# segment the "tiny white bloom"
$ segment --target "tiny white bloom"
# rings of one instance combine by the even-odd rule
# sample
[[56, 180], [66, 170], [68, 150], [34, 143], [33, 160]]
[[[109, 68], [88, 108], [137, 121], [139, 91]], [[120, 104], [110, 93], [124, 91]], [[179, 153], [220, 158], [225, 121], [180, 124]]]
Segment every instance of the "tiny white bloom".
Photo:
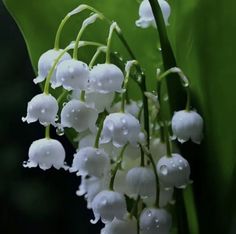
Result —
[[103, 144], [112, 141], [115, 147], [121, 147], [128, 143], [132, 145], [137, 145], [137, 144], [140, 140], [140, 124], [138, 120], [133, 116], [131, 114], [121, 113], [113, 113], [108, 115], [104, 121], [104, 125], [103, 126], [101, 142]]
[[142, 212], [140, 216], [140, 228], [141, 234], [158, 234], [156, 233], [165, 234], [169, 234], [171, 228], [172, 222], [171, 216], [170, 215], [167, 211], [163, 209], [149, 208], [145, 208]]
[[58, 85], [62, 85], [64, 89], [69, 90], [86, 90], [88, 87], [89, 76], [90, 72], [88, 66], [83, 62], [73, 59], [69, 59], [71, 60], [66, 60], [60, 63], [57, 68], [56, 77]]
[[[59, 57], [63, 50], [60, 49], [60, 50], [51, 49], [41, 55], [38, 62], [38, 76], [34, 79], [34, 83], [36, 84], [41, 82], [44, 81], [53, 65], [56, 59]], [[66, 52], [59, 61], [58, 64], [59, 64], [63, 61], [71, 59], [71, 58], [70, 54]], [[53, 86], [56, 85], [56, 68], [51, 78], [51, 82]]]
[[91, 205], [94, 198], [97, 194], [103, 190], [107, 189], [109, 184], [108, 182], [109, 182], [110, 177], [107, 176], [100, 178], [92, 176], [82, 176], [81, 179], [81, 183], [78, 190], [77, 189], [76, 194], [79, 196], [83, 196], [84, 194], [86, 201], [87, 199], [87, 208], [90, 209], [91, 209]]
[[78, 151], [74, 156], [74, 157], [71, 169], [70, 167], [70, 172], [76, 172], [78, 171], [77, 175], [89, 175], [97, 177], [101, 177], [108, 173], [108, 172], [110, 168], [110, 162], [109, 157], [105, 152], [104, 150], [91, 147], [85, 147]]
[[32, 100], [28, 103], [27, 112], [27, 116], [22, 118], [22, 121], [25, 122], [30, 123], [38, 121], [43, 125], [46, 126], [50, 124], [55, 125], [55, 121], [57, 116], [58, 109], [58, 105], [57, 101], [52, 95], [43, 93], [39, 94], [32, 98]]
[[117, 192], [105, 190], [103, 191], [102, 191], [96, 195], [92, 202], [92, 208], [94, 213], [95, 219], [90, 221], [94, 224], [95, 223], [101, 218], [102, 222], [106, 223], [110, 221], [110, 222], [115, 218], [119, 219], [123, 219], [127, 211], [125, 197], [121, 194]]
[[73, 128], [78, 132], [82, 132], [89, 129], [93, 132], [96, 131], [96, 121], [98, 117], [98, 114], [96, 110], [85, 103], [81, 101], [77, 100], [71, 100], [64, 106], [61, 112], [61, 123], [62, 127], [69, 127]]
[[143, 197], [150, 197], [155, 196], [156, 190], [156, 182], [154, 173], [151, 169], [143, 167], [135, 167], [128, 171], [128, 172], [126, 176], [126, 180], [127, 186], [129, 189], [128, 193], [129, 192], [131, 196], [134, 196], [139, 195]]
[[[129, 103], [126, 103], [125, 108], [125, 113], [128, 113], [136, 117], [137, 118], [140, 111], [140, 103], [136, 101], [130, 100]], [[110, 113], [119, 112], [121, 108], [121, 102], [117, 102], [115, 105], [113, 105], [110, 111]]]
[[115, 94], [114, 92], [107, 93], [91, 92], [86, 92], [85, 98], [85, 102], [89, 104], [89, 105], [94, 107], [98, 112], [99, 113], [103, 112], [105, 109], [108, 110], [109, 110], [114, 98]]
[[112, 64], [98, 64], [92, 68], [90, 75], [90, 82], [89, 86], [91, 90], [91, 91], [96, 92], [103, 93], [118, 92], [122, 92], [122, 85], [124, 80], [124, 76], [121, 70], [116, 65]]
[[195, 111], [187, 111], [183, 110], [181, 111], [175, 112], [175, 113], [172, 119], [172, 127], [173, 133], [181, 143], [188, 141], [190, 139], [195, 143], [200, 144], [201, 141], [203, 136], [203, 120], [201, 116]]
[[178, 154], [172, 154], [172, 157], [169, 157], [165, 156], [160, 159], [157, 164], [157, 170], [160, 182], [164, 188], [170, 188], [174, 187], [181, 188], [185, 188], [186, 186], [190, 181], [189, 176], [190, 178], [190, 167], [188, 161]]
[[105, 227], [101, 230], [101, 234], [137, 234], [137, 224], [135, 220], [125, 219], [127, 220], [120, 220], [115, 218], [112, 222], [106, 223]]
[[35, 141], [32, 143], [29, 149], [29, 159], [28, 161], [23, 163], [23, 166], [31, 168], [31, 167], [35, 167], [39, 166], [41, 169], [46, 170], [52, 167], [52, 166], [57, 169], [63, 168], [66, 169], [69, 167], [65, 166], [64, 160], [65, 158], [65, 152], [64, 148], [60, 142], [56, 140], [43, 138]]
[[[148, 0], [143, 0], [140, 5], [139, 10], [139, 16], [140, 16], [139, 20], [136, 21], [136, 26], [143, 28], [146, 28], [152, 26], [156, 27], [156, 25], [152, 10], [150, 4]], [[161, 8], [164, 19], [166, 25], [169, 25], [168, 21], [170, 14], [171, 10], [169, 5], [167, 1], [163, 0], [158, 0], [158, 2]]]

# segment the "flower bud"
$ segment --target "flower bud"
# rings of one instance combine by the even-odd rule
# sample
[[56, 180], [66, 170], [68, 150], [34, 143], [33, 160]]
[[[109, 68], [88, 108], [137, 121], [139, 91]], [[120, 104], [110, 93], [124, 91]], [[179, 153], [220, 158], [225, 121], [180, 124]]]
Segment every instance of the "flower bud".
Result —
[[80, 61], [73, 59], [69, 59], [71, 60], [66, 60], [60, 63], [57, 68], [56, 77], [58, 85], [62, 85], [64, 89], [69, 90], [86, 90], [88, 86], [89, 76], [89, 70], [88, 65]]
[[182, 157], [181, 155], [177, 154], [172, 154], [172, 157], [169, 157], [165, 156], [160, 159], [157, 164], [157, 170], [159, 178], [160, 183], [162, 184], [163, 188], [170, 188], [174, 187], [181, 188], [185, 188], [188, 183], [189, 183], [190, 171], [190, 167], [187, 160]]
[[76, 172], [78, 171], [77, 175], [89, 175], [97, 177], [101, 177], [108, 173], [108, 172], [110, 168], [110, 164], [108, 155], [106, 154], [104, 150], [91, 147], [85, 147], [78, 151], [74, 156], [74, 157], [71, 169], [70, 167], [70, 172]]
[[55, 122], [58, 110], [58, 105], [57, 101], [52, 95], [43, 93], [37, 95], [28, 103], [27, 112], [27, 116], [22, 118], [22, 121], [25, 122], [30, 123], [35, 122], [38, 120], [42, 125], [46, 126], [50, 124], [55, 125]]
[[195, 143], [200, 144], [201, 141], [203, 136], [202, 131], [203, 133], [203, 120], [202, 118], [197, 112], [193, 111], [187, 111], [184, 110], [176, 112], [175, 113], [172, 119], [172, 127], [173, 133], [182, 144], [190, 139]]
[[132, 196], [135, 195], [139, 195], [143, 197], [148, 197], [155, 196], [156, 188], [156, 182], [154, 173], [151, 169], [142, 167], [135, 167], [128, 171], [128, 172], [126, 176], [126, 181], [128, 189], [129, 187], [129, 192]]
[[116, 65], [112, 64], [99, 64], [95, 66], [94, 66], [90, 74], [90, 87], [91, 91], [95, 92], [104, 93], [117, 92], [121, 92], [122, 90], [122, 85], [124, 80], [124, 76], [122, 72]]
[[127, 212], [125, 197], [121, 194], [117, 192], [104, 190], [105, 191], [102, 191], [96, 195], [92, 202], [92, 207], [94, 214], [95, 218], [96, 219], [91, 221], [94, 225], [101, 217], [102, 222], [106, 223], [113, 220], [115, 218], [119, 219], [123, 219], [124, 216]]
[[62, 127], [70, 127], [74, 128], [77, 132], [82, 132], [88, 129], [89, 129], [93, 132], [96, 131], [96, 121], [98, 117], [98, 115], [97, 111], [93, 108], [82, 102], [78, 100], [71, 100], [64, 106], [61, 112], [61, 123]]
[[[136, 26], [143, 28], [146, 28], [152, 26], [156, 27], [156, 23], [154, 18], [151, 6], [148, 0], [143, 0], [140, 5], [139, 12], [139, 16], [140, 16], [139, 20], [136, 21]], [[164, 19], [166, 25], [168, 25], [168, 19], [170, 15], [170, 11], [171, 11], [170, 7], [167, 1], [163, 0], [158, 0]]]
[[65, 166], [64, 160], [65, 158], [65, 151], [62, 145], [59, 141], [52, 139], [48, 139], [45, 138], [34, 141], [29, 148], [29, 160], [22, 165], [25, 167], [29, 167], [29, 168], [33, 167], [37, 167], [38, 164], [41, 169], [46, 170], [52, 167], [52, 166], [57, 169], [63, 168], [66, 169], [69, 167]]
[[103, 144], [112, 141], [114, 146], [117, 147], [121, 147], [128, 143], [132, 145], [137, 145], [137, 144], [140, 140], [140, 124], [138, 120], [133, 116], [131, 114], [119, 113], [113, 113], [108, 115], [104, 121], [104, 123], [102, 133], [101, 143]]
[[[38, 76], [34, 79], [34, 83], [36, 84], [41, 82], [44, 81], [53, 65], [56, 59], [59, 57], [63, 50], [60, 49], [60, 50], [51, 49], [41, 55], [38, 62]], [[72, 59], [71, 58], [70, 54], [66, 52], [59, 61], [58, 64], [59, 64], [63, 61], [68, 60]], [[57, 83], [56, 80], [56, 68], [55, 71], [54, 71], [50, 81], [54, 87]]]
[[158, 234], [156, 233], [165, 234], [169, 234], [171, 227], [171, 223], [172, 223], [170, 214], [165, 210], [164, 209], [146, 208], [145, 208], [142, 212], [140, 216], [140, 226], [141, 234]]

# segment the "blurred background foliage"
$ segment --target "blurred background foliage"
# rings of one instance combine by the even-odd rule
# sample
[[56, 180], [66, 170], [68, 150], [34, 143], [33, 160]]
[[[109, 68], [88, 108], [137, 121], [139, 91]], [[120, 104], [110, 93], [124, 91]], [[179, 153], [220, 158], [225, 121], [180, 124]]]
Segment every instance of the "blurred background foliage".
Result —
[[[62, 18], [69, 11], [81, 3], [87, 3], [97, 8], [110, 18], [118, 22], [138, 59], [147, 73], [149, 90], [154, 90], [155, 68], [161, 66], [159, 44], [156, 31], [152, 28], [144, 30], [136, 28], [134, 23], [138, 16], [138, 1], [134, 0], [26, 0], [4, 0], [5, 4], [21, 30], [25, 40], [25, 44], [20, 32], [13, 20], [0, 2], [0, 32], [1, 61], [0, 65], [1, 77], [0, 81], [2, 89], [0, 94], [3, 106], [1, 110], [1, 132], [0, 195], [2, 203], [0, 207], [0, 225], [6, 233], [15, 233], [19, 232], [30, 233], [99, 233], [99, 225], [93, 226], [89, 224], [89, 220], [92, 216], [87, 209], [84, 200], [75, 196], [75, 191], [79, 183], [78, 178], [62, 171], [50, 170], [44, 173], [38, 169], [25, 169], [21, 166], [23, 161], [27, 159], [28, 147], [32, 141], [42, 137], [43, 129], [37, 124], [27, 126], [20, 121], [21, 116], [25, 115], [27, 101], [38, 92], [39, 88], [33, 85], [32, 81], [39, 56], [45, 51], [52, 47], [56, 30]], [[199, 147], [187, 142], [181, 147], [184, 154], [191, 163], [193, 184], [200, 226], [200, 233], [236, 234], [236, 205], [235, 201], [236, 181], [235, 159], [236, 155], [236, 126], [234, 122], [236, 115], [236, 74], [235, 70], [236, 38], [236, 3], [228, 1], [212, 0], [169, 0], [172, 10], [168, 32], [178, 63], [191, 80], [194, 106], [203, 116], [205, 120], [205, 136], [203, 144]], [[82, 21], [88, 12], [72, 18], [63, 32], [61, 48], [74, 40]], [[89, 27], [84, 36], [87, 40], [95, 40], [104, 43], [108, 30], [108, 26], [100, 21]], [[119, 41], [115, 38], [113, 47], [127, 59], [128, 55]], [[83, 60], [88, 61], [94, 49], [81, 49], [80, 55]], [[64, 138], [64, 144], [68, 153], [68, 162], [72, 157], [73, 151], [69, 142]], [[27, 51], [26, 45], [34, 68], [32, 69]], [[132, 95], [139, 95], [135, 90]]]

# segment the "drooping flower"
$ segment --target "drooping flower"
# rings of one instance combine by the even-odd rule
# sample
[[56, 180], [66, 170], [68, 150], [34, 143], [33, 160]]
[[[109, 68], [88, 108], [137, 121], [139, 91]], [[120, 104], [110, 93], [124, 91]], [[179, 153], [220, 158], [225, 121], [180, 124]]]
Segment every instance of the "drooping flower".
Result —
[[123, 218], [127, 212], [125, 197], [121, 194], [117, 192], [105, 190], [103, 191], [102, 191], [96, 195], [92, 202], [92, 208], [94, 213], [95, 219], [91, 221], [94, 225], [101, 217], [102, 222], [106, 223], [111, 221], [115, 218], [119, 219], [123, 219]]
[[39, 166], [41, 169], [46, 170], [52, 167], [52, 166], [57, 169], [63, 168], [66, 169], [69, 167], [65, 166], [64, 159], [65, 161], [65, 152], [64, 148], [60, 142], [56, 140], [52, 139], [43, 138], [35, 141], [32, 143], [29, 149], [29, 160], [23, 164], [24, 167], [28, 167], [30, 168]]
[[140, 226], [141, 234], [158, 234], [156, 233], [165, 234], [169, 234], [171, 228], [172, 222], [170, 214], [165, 210], [163, 209], [149, 208], [145, 208], [142, 212], [139, 219], [140, 223]]
[[[148, 0], [143, 0], [140, 5], [139, 10], [139, 16], [140, 16], [139, 20], [136, 21], [136, 24], [138, 27], [145, 28], [152, 26], [156, 27], [156, 25], [151, 6]], [[160, 4], [161, 9], [164, 19], [166, 25], [170, 24], [168, 22], [168, 21], [170, 14], [171, 9], [167, 1], [163, 0], [158, 0], [159, 6]]]
[[101, 230], [101, 234], [137, 234], [137, 225], [135, 220], [126, 219], [124, 220], [120, 220], [116, 218], [111, 222], [107, 223], [106, 223], [105, 227]]
[[124, 80], [124, 76], [122, 72], [116, 65], [112, 64], [99, 64], [95, 66], [94, 66], [90, 74], [90, 82], [89, 86], [91, 91], [101, 93], [121, 92], [122, 92], [122, 85]]
[[[51, 49], [42, 54], [39, 59], [38, 64], [38, 76], [34, 79], [34, 83], [36, 84], [41, 82], [44, 81], [53, 65], [55, 61], [60, 55], [62, 52], [61, 48], [60, 50]], [[71, 58], [70, 54], [66, 52], [59, 61], [58, 64], [59, 64], [63, 61], [68, 60], [72, 59]], [[54, 71], [50, 81], [51, 81], [53, 87], [57, 84], [56, 79], [56, 72], [57, 66], [56, 69]]]
[[92, 208], [91, 205], [94, 198], [98, 193], [104, 190], [108, 189], [109, 182], [108, 182], [110, 177], [109, 176], [105, 176], [101, 178], [96, 177], [92, 176], [82, 176], [81, 179], [81, 183], [78, 190], [76, 191], [76, 195], [81, 196], [85, 195], [84, 196], [87, 201], [87, 208], [90, 209]]
[[46, 126], [50, 124], [55, 125], [55, 121], [57, 116], [58, 109], [58, 105], [57, 101], [52, 95], [43, 93], [39, 94], [32, 98], [32, 100], [28, 103], [27, 112], [27, 116], [22, 118], [22, 121], [25, 122], [30, 123], [38, 121], [43, 125]]
[[201, 141], [203, 136], [203, 120], [201, 116], [195, 111], [189, 111], [184, 110], [176, 112], [175, 113], [172, 119], [172, 127], [173, 133], [182, 144], [190, 139], [195, 143], [200, 144]]
[[135, 196], [139, 195], [143, 197], [150, 197], [155, 196], [156, 188], [156, 182], [154, 173], [151, 169], [143, 167], [134, 167], [127, 172], [126, 179], [127, 187], [131, 196]]
[[58, 86], [62, 85], [64, 89], [69, 90], [85, 90], [88, 88], [89, 76], [90, 72], [88, 66], [83, 62], [73, 59], [69, 59], [71, 60], [66, 60], [62, 62], [59, 64], [57, 69], [56, 76]]
[[159, 178], [160, 183], [162, 184], [163, 188], [170, 188], [174, 187], [181, 188], [185, 188], [186, 186], [190, 181], [189, 176], [190, 178], [190, 167], [188, 161], [178, 154], [172, 154], [172, 157], [169, 157], [165, 156], [160, 159], [157, 164], [157, 170]]
[[104, 125], [103, 126], [101, 142], [103, 144], [112, 141], [115, 147], [121, 147], [128, 143], [132, 145], [137, 145], [137, 144], [140, 140], [140, 136], [142, 135], [140, 131], [140, 124], [138, 120], [133, 116], [131, 114], [121, 113], [113, 113], [108, 115], [104, 121]]
[[61, 123], [62, 127], [66, 127], [73, 128], [78, 132], [82, 132], [89, 129], [93, 132], [96, 131], [96, 121], [98, 117], [98, 114], [96, 110], [85, 103], [81, 101], [77, 100], [71, 100], [64, 106], [61, 112]]
[[78, 151], [74, 156], [74, 157], [71, 169], [70, 167], [70, 172], [77, 172], [77, 175], [83, 175], [81, 176], [89, 175], [97, 177], [103, 177], [106, 173], [107, 175], [110, 168], [110, 162], [109, 157], [105, 152], [104, 150], [91, 147], [85, 147]]

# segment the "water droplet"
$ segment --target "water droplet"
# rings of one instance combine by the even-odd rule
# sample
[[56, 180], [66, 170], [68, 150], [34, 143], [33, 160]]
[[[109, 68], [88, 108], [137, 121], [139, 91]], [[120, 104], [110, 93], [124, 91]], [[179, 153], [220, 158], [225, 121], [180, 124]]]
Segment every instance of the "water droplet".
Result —
[[152, 214], [151, 210], [148, 210], [147, 212], [147, 216], [150, 217], [152, 216]]
[[176, 166], [176, 164], [173, 163], [172, 166], [174, 169]]
[[27, 167], [28, 161], [23, 161], [22, 165], [24, 166], [22, 167]]
[[96, 154], [99, 155], [101, 155], [101, 151], [100, 150], [96, 150]]
[[179, 162], [180, 163], [182, 163], [184, 161], [180, 159]]
[[99, 81], [97, 85], [100, 87], [102, 86], [102, 83], [100, 82]]
[[168, 101], [169, 99], [169, 97], [166, 93], [163, 98], [164, 101]]
[[68, 69], [69, 73], [73, 73], [74, 72], [74, 68], [73, 67], [69, 67]]
[[121, 118], [121, 122], [122, 124], [126, 124], [127, 122], [125, 118]]
[[64, 134], [64, 129], [62, 127], [58, 127], [56, 130], [57, 135], [59, 136], [63, 136]]
[[87, 156], [85, 159], [84, 157], [84, 161], [87, 162], [88, 160]]
[[58, 121], [59, 117], [57, 114], [55, 117], [55, 121]]
[[71, 112], [74, 113], [75, 111], [75, 109], [72, 109]]
[[162, 165], [160, 168], [160, 171], [162, 175], [167, 175], [168, 173], [168, 169], [166, 165]]
[[43, 114], [47, 111], [44, 109], [45, 108], [41, 109], [41, 113]]
[[66, 102], [64, 102], [63, 105], [63, 107], [68, 103]]
[[183, 170], [183, 167], [181, 166], [178, 167], [179, 170]]
[[128, 135], [129, 132], [127, 128], [124, 128], [122, 132], [123, 132], [123, 135]]
[[103, 204], [101, 205], [107, 205], [108, 202], [107, 199], [103, 199], [101, 203]]
[[159, 219], [156, 218], [155, 221], [155, 223], [159, 223]]
[[114, 130], [114, 126], [112, 121], [107, 121], [106, 125], [109, 130], [112, 131]]

